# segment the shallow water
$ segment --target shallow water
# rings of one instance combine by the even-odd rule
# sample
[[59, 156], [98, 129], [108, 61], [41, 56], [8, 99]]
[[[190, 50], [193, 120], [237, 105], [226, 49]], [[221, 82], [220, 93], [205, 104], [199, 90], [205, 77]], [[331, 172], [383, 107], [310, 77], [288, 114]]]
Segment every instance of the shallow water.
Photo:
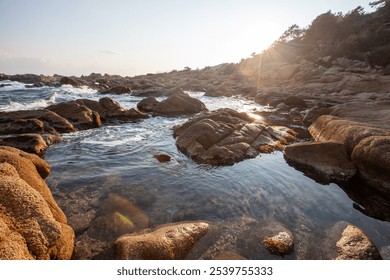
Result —
[[[201, 219], [223, 224], [230, 223], [249, 216], [263, 226], [275, 222], [282, 224], [294, 234], [299, 242], [306, 238], [315, 238], [338, 222], [343, 221], [357, 225], [371, 238], [379, 249], [390, 245], [390, 223], [364, 215], [340, 187], [335, 184], [321, 185], [288, 165], [284, 159], [282, 152], [264, 155], [225, 167], [214, 167], [196, 164], [177, 150], [172, 134], [172, 127], [185, 122], [187, 118], [173, 118], [155, 117], [136, 123], [114, 125], [63, 135], [64, 141], [49, 148], [45, 158], [53, 169], [48, 181], [60, 205], [65, 203], [58, 194], [67, 194], [78, 191], [79, 200], [88, 200], [89, 193], [97, 193], [100, 197], [110, 193], [116, 193], [126, 198], [148, 214], [151, 226], [180, 221]], [[0, 88], [0, 110], [15, 110], [41, 108], [54, 103], [81, 98], [87, 98], [97, 100], [102, 96], [87, 88], [75, 89], [70, 87], [31, 89], [23, 89], [19, 83], [12, 83], [15, 90]], [[191, 93], [203, 101], [209, 109], [228, 107], [248, 112], [255, 110], [263, 110], [261, 106], [239, 98], [217, 97], [206, 97], [199, 93]], [[143, 98], [127, 95], [108, 95], [128, 108], [135, 107], [137, 102]], [[160, 163], [153, 156], [155, 152], [167, 152], [173, 159], [167, 163]], [[315, 257], [315, 254], [306, 253], [305, 257]], [[70, 215], [68, 208], [64, 207], [65, 214]], [[72, 207], [80, 207], [77, 203]], [[383, 210], [388, 212], [389, 208]]]

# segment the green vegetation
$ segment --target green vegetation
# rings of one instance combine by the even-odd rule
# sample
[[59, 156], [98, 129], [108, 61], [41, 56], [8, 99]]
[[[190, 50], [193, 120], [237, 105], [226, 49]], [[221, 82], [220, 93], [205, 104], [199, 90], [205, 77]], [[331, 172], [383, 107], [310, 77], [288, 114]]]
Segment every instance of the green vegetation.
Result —
[[[276, 60], [294, 63], [304, 59], [315, 62], [324, 57], [329, 57], [325, 63], [330, 63], [335, 59], [339, 57], [345, 57], [351, 59], [368, 61], [372, 65], [376, 65], [385, 66], [390, 64], [390, 0], [382, 0], [369, 3], [376, 11], [367, 14], [362, 7], [358, 7], [343, 15], [342, 13], [333, 13], [329, 11], [316, 17], [307, 28], [302, 28], [295, 24], [289, 27], [273, 45], [262, 53], [262, 62], [265, 63]], [[248, 63], [250, 59], [259, 60], [260, 53], [242, 61], [242, 63]]]

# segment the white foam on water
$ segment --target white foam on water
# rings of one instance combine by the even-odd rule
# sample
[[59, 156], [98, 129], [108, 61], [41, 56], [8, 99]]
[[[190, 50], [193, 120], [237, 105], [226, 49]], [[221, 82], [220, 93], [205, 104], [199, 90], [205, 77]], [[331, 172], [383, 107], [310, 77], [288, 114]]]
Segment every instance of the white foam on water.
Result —
[[1, 84], [5, 85], [5, 86], [0, 88], [0, 91], [8, 91], [21, 90], [26, 89], [26, 85], [33, 85], [31, 84], [27, 84], [14, 81], [6, 80], [2, 80], [0, 83]]
[[12, 111], [27, 110], [31, 110], [42, 109], [48, 106], [52, 105], [56, 103], [57, 94], [55, 93], [51, 95], [49, 99], [41, 99], [34, 101], [30, 103], [25, 103], [13, 101], [9, 100], [8, 104], [1, 104], [0, 107], [0, 111]]

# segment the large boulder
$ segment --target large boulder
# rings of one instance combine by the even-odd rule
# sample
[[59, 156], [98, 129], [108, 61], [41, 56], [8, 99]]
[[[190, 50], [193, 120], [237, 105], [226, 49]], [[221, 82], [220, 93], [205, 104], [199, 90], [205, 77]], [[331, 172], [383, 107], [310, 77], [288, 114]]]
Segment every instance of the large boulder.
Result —
[[350, 155], [357, 144], [362, 140], [367, 137], [374, 136], [390, 136], [390, 130], [371, 126], [366, 124], [348, 120], [333, 116], [327, 115], [322, 115], [316, 119], [314, 123], [308, 128], [313, 137], [317, 141], [334, 141], [346, 144], [347, 152]]
[[47, 150], [48, 146], [47, 142], [43, 139], [41, 135], [37, 134], [29, 133], [31, 134], [21, 134], [5, 136], [1, 136], [0, 139], [0, 145], [14, 147], [29, 153], [33, 153], [37, 155], [42, 156], [46, 153], [46, 148]]
[[46, 162], [34, 155], [25, 153], [19, 150], [8, 147], [0, 147], [0, 259], [70, 259], [73, 253], [74, 239], [74, 235], [73, 231], [67, 224], [66, 218], [52, 197], [49, 189], [43, 180], [48, 174], [50, 169]]
[[356, 173], [356, 167], [349, 159], [344, 144], [330, 141], [325, 142], [316, 142], [300, 143], [287, 146], [285, 150], [285, 157], [288, 163], [299, 170], [303, 171], [307, 175], [321, 182], [327, 183], [332, 182], [341, 182], [346, 181], [353, 177]]
[[143, 232], [132, 235], [126, 235], [119, 238], [115, 243], [115, 249], [117, 259], [160, 260], [176, 260], [185, 259], [188, 254], [194, 246], [196, 242], [206, 234], [209, 228], [208, 223], [202, 222], [193, 222], [189, 223], [183, 223], [167, 225], [164, 225], [153, 230], [147, 230]]
[[60, 82], [61, 85], [72, 85], [74, 87], [80, 87], [82, 85], [81, 82], [76, 80], [76, 79], [68, 77], [62, 77], [59, 82]]
[[168, 97], [168, 98], [160, 102], [156, 107], [154, 111], [154, 115], [171, 116], [189, 115], [198, 113], [202, 111], [206, 111], [207, 109], [203, 102], [195, 98], [191, 97], [187, 93], [181, 92], [183, 93], [177, 93]]
[[295, 132], [285, 127], [267, 126], [244, 113], [240, 113], [231, 109], [219, 109], [219, 110], [203, 114], [181, 125], [174, 128], [174, 135], [178, 149], [189, 156], [198, 163], [205, 163], [213, 165], [231, 165], [247, 158], [254, 158], [261, 152], [271, 152], [277, 149], [283, 149], [283, 144], [287, 144], [295, 141]]
[[76, 128], [82, 130], [84, 129], [97, 128], [102, 126], [99, 114], [97, 112], [93, 111], [84, 105], [80, 105], [79, 103], [72, 101], [68, 102], [64, 102], [59, 104], [49, 106], [45, 109], [52, 111], [71, 122]]
[[356, 145], [352, 153], [352, 158], [353, 162], [357, 165], [361, 176], [372, 186], [379, 187], [380, 190], [390, 193], [390, 136], [373, 136], [365, 138]]
[[348, 156], [352, 158], [358, 169], [358, 173], [369, 185], [386, 192], [390, 191], [389, 177], [390, 163], [389, 146], [390, 130], [385, 128], [374, 127], [367, 124], [351, 121], [327, 115], [322, 115], [308, 128], [316, 141], [334, 141], [342, 143], [346, 146]]
[[144, 99], [139, 102], [138, 101], [137, 107], [140, 111], [145, 112], [153, 112], [156, 108], [160, 102], [154, 97], [151, 96]]
[[[66, 119], [52, 111], [43, 109], [44, 110], [28, 110], [5, 112], [0, 112], [0, 122], [15, 122], [20, 121], [19, 126], [23, 126], [23, 120], [27, 122], [24, 122], [30, 126], [35, 131], [27, 131], [22, 129], [19, 131], [23, 131], [23, 133], [37, 132], [41, 126], [45, 133], [49, 133], [53, 134], [54, 132], [63, 133], [75, 132], [76, 128]], [[41, 123], [35, 121], [35, 120], [39, 120]], [[33, 121], [26, 121], [32, 119]], [[36, 124], [31, 124], [33, 122]]]

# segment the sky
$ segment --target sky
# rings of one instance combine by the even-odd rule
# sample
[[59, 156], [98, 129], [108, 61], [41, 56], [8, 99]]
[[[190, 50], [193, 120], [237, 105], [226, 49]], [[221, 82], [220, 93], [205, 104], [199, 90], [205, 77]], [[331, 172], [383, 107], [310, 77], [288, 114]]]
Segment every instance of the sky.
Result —
[[369, 0], [294, 0], [267, 0], [121, 0], [0, 0], [0, 73], [13, 74], [31, 73], [49, 75], [88, 75], [92, 73], [104, 73], [131, 76], [180, 70], [189, 67], [193, 69], [225, 63], [238, 62], [243, 58], [247, 58], [254, 52], [259, 53], [270, 45], [293, 23], [305, 28], [320, 14], [328, 11], [345, 13], [359, 6], [370, 12]]

